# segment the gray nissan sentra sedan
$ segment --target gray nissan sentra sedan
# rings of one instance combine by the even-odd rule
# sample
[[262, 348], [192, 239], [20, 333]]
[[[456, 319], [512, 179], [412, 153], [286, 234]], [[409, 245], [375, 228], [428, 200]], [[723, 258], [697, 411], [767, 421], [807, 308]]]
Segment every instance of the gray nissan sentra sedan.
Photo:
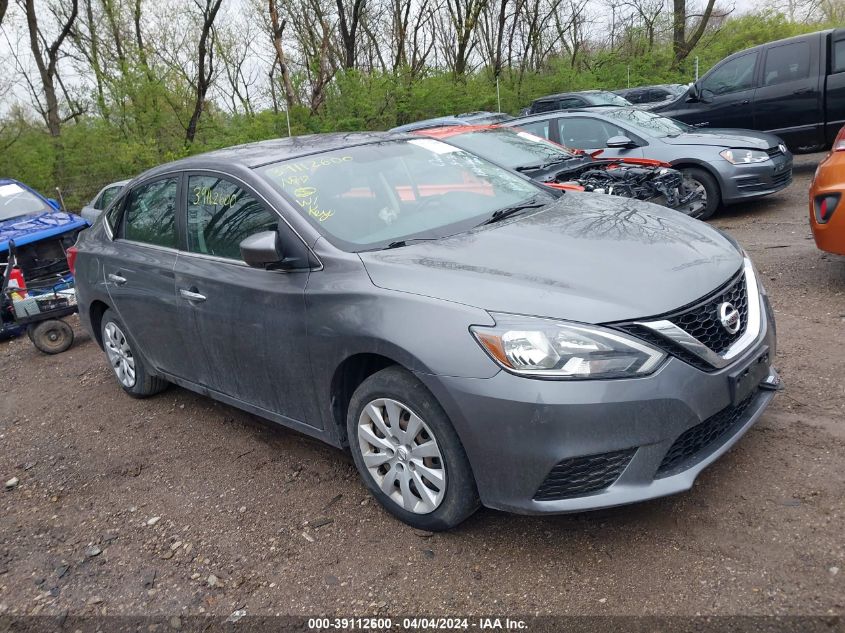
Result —
[[634, 200], [578, 192], [554, 193], [465, 151], [433, 139], [391, 134], [342, 134], [274, 140], [217, 151], [161, 166], [135, 178], [69, 254], [74, 261], [80, 316], [105, 353], [123, 390], [135, 397], [151, 396], [173, 382], [349, 450], [365, 484], [386, 509], [412, 526], [445, 530], [469, 516], [480, 504], [519, 513], [559, 513], [627, 504], [689, 489], [699, 472], [728, 450], [760, 416], [780, 382], [774, 369], [775, 331], [769, 301], [750, 260], [731, 238], [675, 211]]

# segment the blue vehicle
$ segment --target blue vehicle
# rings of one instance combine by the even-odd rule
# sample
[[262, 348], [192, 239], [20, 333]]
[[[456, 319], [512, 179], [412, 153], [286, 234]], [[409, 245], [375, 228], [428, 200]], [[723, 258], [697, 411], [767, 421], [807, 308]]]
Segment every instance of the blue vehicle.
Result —
[[0, 338], [17, 335], [25, 326], [35, 346], [49, 354], [64, 350], [72, 342], [73, 334], [69, 326], [59, 319], [76, 311], [71, 267], [73, 256], [72, 248], [80, 232], [90, 225], [85, 219], [62, 210], [55, 200], [48, 199], [22, 183], [9, 179], [0, 179], [0, 280]]
[[22, 183], [9, 179], [0, 179], [0, 254], [8, 253], [10, 240], [19, 248], [25, 245], [52, 239], [70, 234], [73, 238], [68, 246], [75, 242], [76, 234], [90, 224], [83, 218], [62, 210], [56, 201], [45, 197]]

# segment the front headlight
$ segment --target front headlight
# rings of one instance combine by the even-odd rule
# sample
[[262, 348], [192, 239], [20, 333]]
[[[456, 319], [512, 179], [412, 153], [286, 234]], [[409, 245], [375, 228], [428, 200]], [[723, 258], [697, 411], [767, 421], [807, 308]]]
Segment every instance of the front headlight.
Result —
[[742, 149], [727, 149], [720, 152], [720, 156], [732, 164], [746, 164], [763, 162], [769, 159], [768, 155], [765, 151]]
[[539, 318], [494, 313], [495, 326], [472, 326], [471, 331], [481, 345], [496, 362], [512, 373], [529, 376], [564, 379], [594, 379], [627, 378], [646, 375], [657, 369], [666, 356], [664, 352], [625, 334], [601, 327]]

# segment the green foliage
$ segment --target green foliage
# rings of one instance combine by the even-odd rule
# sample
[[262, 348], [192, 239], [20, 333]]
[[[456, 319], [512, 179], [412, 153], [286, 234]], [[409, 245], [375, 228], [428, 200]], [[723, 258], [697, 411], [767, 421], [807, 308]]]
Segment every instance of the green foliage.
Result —
[[[80, 208], [105, 184], [135, 175], [157, 164], [207, 150], [288, 135], [286, 113], [267, 110], [250, 115], [229, 115], [209, 103], [201, 121], [195, 141], [189, 148], [184, 145], [185, 126], [190, 115], [191, 92], [183, 77], [169, 76], [152, 79], [144, 68], [133, 68], [121, 73], [110, 85], [107, 113], [91, 114], [65, 126], [59, 139], [50, 138], [40, 121], [0, 121], [0, 161], [0, 175], [16, 178], [52, 196], [58, 183], [70, 208]], [[765, 12], [728, 19], [719, 30], [707, 33], [681, 68], [672, 68], [671, 44], [658, 40], [652, 45], [642, 30], [632, 30], [614, 50], [602, 49], [582, 52], [574, 63], [570, 58], [552, 57], [541, 70], [520, 72], [518, 68], [505, 68], [500, 76], [499, 89], [502, 110], [514, 114], [537, 97], [556, 92], [594, 88], [614, 89], [656, 83], [688, 83], [694, 79], [693, 59], [698, 56], [701, 73], [727, 55], [750, 46], [825, 27], [817, 24], [792, 23], [780, 14]], [[406, 67], [395, 73], [364, 73], [354, 70], [341, 71], [326, 89], [326, 99], [316, 116], [306, 107], [294, 107], [289, 115], [292, 134], [385, 129], [420, 119], [470, 111], [498, 109], [496, 85], [489, 67], [461, 77], [431, 69], [415, 76]], [[294, 77], [295, 85], [300, 85], [304, 77]]]

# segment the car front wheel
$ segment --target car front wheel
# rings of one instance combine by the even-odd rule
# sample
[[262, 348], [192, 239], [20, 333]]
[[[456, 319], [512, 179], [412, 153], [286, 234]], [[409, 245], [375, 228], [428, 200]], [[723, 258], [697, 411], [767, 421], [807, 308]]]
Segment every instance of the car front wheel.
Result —
[[686, 192], [694, 191], [700, 194], [700, 201], [704, 205], [700, 212], [695, 216], [697, 219], [706, 220], [712, 217], [718, 208], [721, 200], [721, 193], [717, 182], [714, 177], [704, 170], [699, 168], [688, 168], [682, 170], [683, 180], [683, 185]]
[[425, 530], [442, 530], [454, 527], [473, 513], [479, 506], [477, 490], [468, 460], [458, 437], [443, 409], [426, 388], [410, 373], [400, 367], [389, 367], [370, 376], [356, 390], [351, 400], [347, 420], [350, 448], [357, 468], [366, 486], [384, 508], [409, 525]]

